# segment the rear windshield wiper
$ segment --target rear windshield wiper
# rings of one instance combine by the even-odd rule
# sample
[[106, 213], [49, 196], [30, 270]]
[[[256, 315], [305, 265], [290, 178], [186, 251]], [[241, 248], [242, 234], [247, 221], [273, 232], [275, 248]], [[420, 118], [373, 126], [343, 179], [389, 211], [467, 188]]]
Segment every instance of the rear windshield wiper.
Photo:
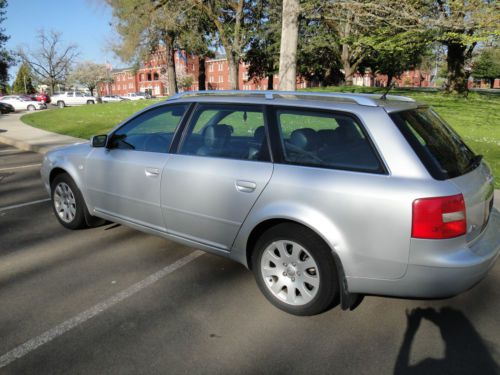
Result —
[[484, 156], [479, 154], [474, 156], [469, 160], [468, 170], [472, 170], [479, 166]]

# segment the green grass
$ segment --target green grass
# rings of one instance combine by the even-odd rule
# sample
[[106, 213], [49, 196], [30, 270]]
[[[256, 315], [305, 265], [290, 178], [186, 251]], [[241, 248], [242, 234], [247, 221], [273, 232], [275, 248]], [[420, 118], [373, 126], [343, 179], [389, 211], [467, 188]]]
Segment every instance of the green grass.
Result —
[[[475, 152], [483, 155], [493, 169], [496, 180], [496, 188], [500, 188], [500, 95], [487, 95], [471, 93], [467, 99], [444, 95], [438, 92], [423, 92], [415, 90], [393, 89], [390, 94], [405, 95], [432, 106], [462, 137]], [[24, 115], [22, 121], [35, 127], [59, 133], [87, 139], [92, 135], [105, 133], [129, 116], [141, 109], [153, 103], [151, 100], [140, 100], [89, 106], [84, 106], [50, 110]], [[381, 93], [382, 89], [355, 87], [330, 87], [310, 90], [315, 91], [327, 91]]]
[[139, 100], [135, 101], [125, 101], [114, 103], [78, 106], [79, 107], [68, 107], [61, 109], [51, 106], [53, 109], [27, 114], [21, 117], [22, 122], [35, 127], [53, 132], [72, 136], [80, 138], [88, 139], [93, 135], [104, 134], [124, 120], [138, 111], [158, 101], [158, 100]]

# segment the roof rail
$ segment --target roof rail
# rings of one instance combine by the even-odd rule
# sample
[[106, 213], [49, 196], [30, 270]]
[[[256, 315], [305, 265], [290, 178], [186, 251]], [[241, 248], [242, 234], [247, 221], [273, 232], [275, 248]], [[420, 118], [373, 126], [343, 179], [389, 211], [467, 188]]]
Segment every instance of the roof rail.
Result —
[[[168, 98], [167, 101], [189, 97], [210, 96], [238, 96], [242, 97], [261, 96], [268, 100], [272, 100], [280, 98], [292, 97], [296, 99], [310, 99], [314, 98], [335, 99], [342, 101], [354, 102], [360, 105], [371, 106], [378, 106], [378, 101], [381, 95], [375, 94], [335, 93], [294, 91], [252, 90], [207, 90], [205, 91], [189, 91], [176, 94]], [[414, 100], [409, 98], [400, 96], [388, 95], [387, 100], [394, 100], [414, 102]]]

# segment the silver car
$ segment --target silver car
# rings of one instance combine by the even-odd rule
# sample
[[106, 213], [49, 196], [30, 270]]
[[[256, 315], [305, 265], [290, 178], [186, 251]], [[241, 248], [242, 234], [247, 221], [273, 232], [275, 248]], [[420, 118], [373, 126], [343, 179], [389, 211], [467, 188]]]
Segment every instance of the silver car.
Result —
[[490, 169], [431, 108], [404, 97], [349, 94], [326, 94], [295, 92], [229, 92], [217, 91], [180, 94], [135, 114], [106, 135], [94, 136], [90, 142], [57, 149], [46, 155], [41, 171], [44, 183], [52, 198], [55, 215], [63, 226], [73, 229], [97, 225], [105, 219], [233, 259], [253, 270], [260, 289], [274, 305], [292, 314], [309, 315], [326, 311], [338, 298], [343, 309], [350, 309], [366, 294], [427, 298], [447, 297], [465, 291], [481, 280], [493, 265], [500, 251], [500, 214], [493, 207], [494, 185]]

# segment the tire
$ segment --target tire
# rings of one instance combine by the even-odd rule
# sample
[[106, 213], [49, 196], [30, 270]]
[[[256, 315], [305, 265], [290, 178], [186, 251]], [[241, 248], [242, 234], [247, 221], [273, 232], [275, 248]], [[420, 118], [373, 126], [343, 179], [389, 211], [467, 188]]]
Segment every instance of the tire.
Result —
[[57, 176], [56, 177], [51, 184], [51, 197], [53, 210], [58, 221], [65, 227], [69, 229], [77, 229], [86, 228], [85, 214], [87, 209], [82, 194], [70, 176], [64, 173]]
[[36, 107], [33, 105], [28, 105], [27, 110], [31, 112], [36, 111]]
[[65, 105], [64, 101], [59, 101], [58, 100], [57, 105], [59, 108], [64, 108], [65, 106]]
[[91, 105], [95, 104], [93, 100], [88, 100], [87, 103], [87, 105]]
[[306, 316], [318, 314], [332, 307], [339, 290], [336, 266], [331, 250], [319, 236], [307, 228], [293, 223], [283, 223], [269, 229], [257, 241], [252, 256], [252, 267], [258, 286], [267, 299], [275, 306], [288, 313], [302, 316]]

